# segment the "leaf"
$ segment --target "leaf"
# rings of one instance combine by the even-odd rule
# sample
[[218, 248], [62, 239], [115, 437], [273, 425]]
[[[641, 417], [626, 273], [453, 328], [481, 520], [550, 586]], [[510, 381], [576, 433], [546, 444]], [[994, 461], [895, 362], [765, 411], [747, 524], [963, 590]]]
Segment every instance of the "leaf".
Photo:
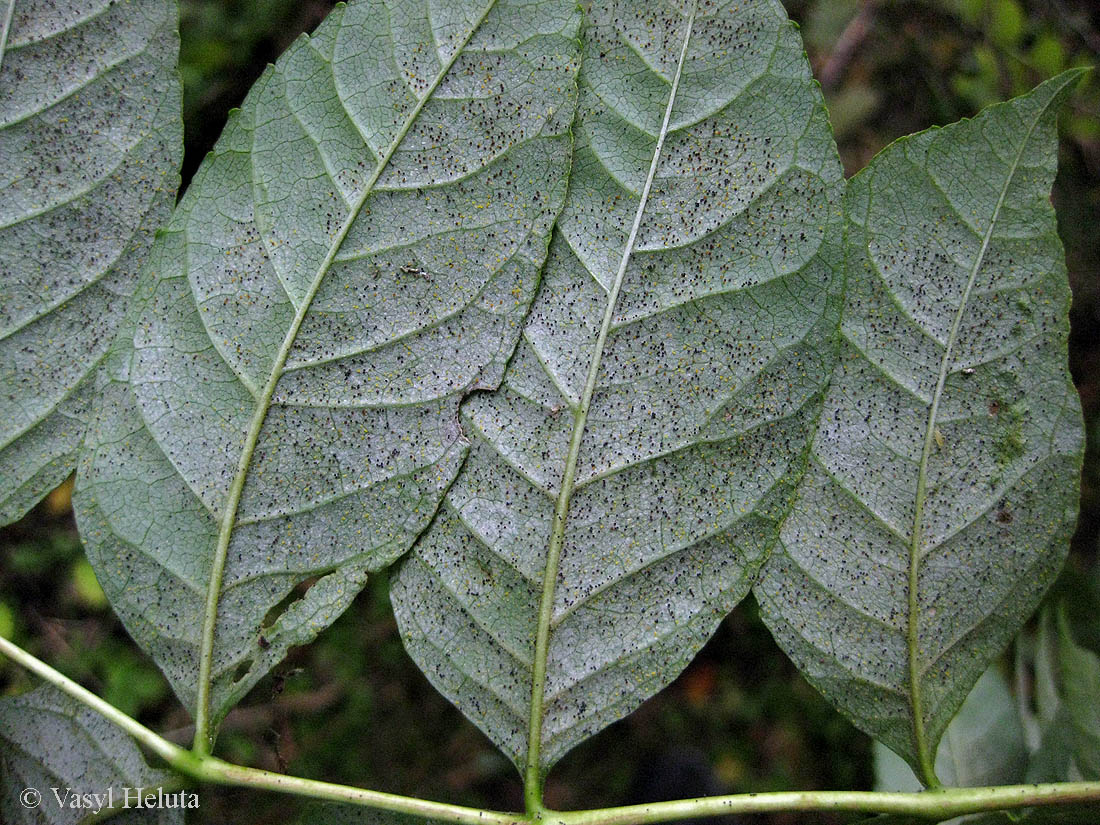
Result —
[[527, 774], [529, 795], [541, 775], [572, 746], [637, 707], [676, 676], [745, 593], [774, 539], [802, 470], [835, 345], [840, 265], [838, 215], [842, 176], [821, 100], [795, 30], [778, 3], [691, 5], [624, 2], [592, 5], [587, 14], [570, 192], [555, 233], [540, 291], [500, 390], [469, 397], [462, 409], [462, 425], [473, 441], [468, 461], [427, 533], [399, 568], [391, 595], [407, 650], [436, 685]]
[[[68, 793], [110, 795], [115, 809], [125, 806], [127, 789], [145, 788], [147, 793], [159, 787], [178, 788], [178, 780], [171, 772], [150, 768], [135, 743], [112, 722], [48, 684], [26, 694], [0, 699], [0, 809], [13, 825], [65, 825], [81, 821], [99, 807], [72, 808]], [[125, 809], [111, 816], [111, 822], [121, 825], [183, 825], [186, 799], [182, 805], [154, 810]], [[40, 805], [29, 807], [19, 797], [28, 788], [40, 794]], [[59, 806], [55, 790], [66, 804]]]
[[1079, 781], [1082, 776], [1074, 763], [1072, 724], [1066, 707], [1062, 704], [1053, 718], [1042, 730], [1039, 746], [1031, 755], [1025, 781], [1036, 783], [1045, 782]]
[[[1005, 680], [995, 668], [991, 667], [980, 677], [944, 733], [935, 757], [936, 774], [946, 784], [953, 787], [974, 787], [1023, 783], [1028, 759], [1023, 727], [1015, 702]], [[884, 745], [876, 742], [874, 748], [876, 790], [912, 792], [921, 790], [921, 784], [906, 762]]]
[[1066, 713], [1068, 741], [1072, 748], [1072, 758], [1083, 779], [1093, 781], [1100, 780], [1100, 657], [1091, 651], [1077, 645], [1073, 639], [1064, 610], [1058, 617], [1058, 652], [1063, 690], [1063, 701]]
[[[1072, 765], [1072, 751], [1066, 709], [1061, 697], [1059, 669], [1054, 613], [1050, 606], [1059, 584], [1046, 597], [1034, 634], [1022, 633], [1017, 642], [1017, 671], [1024, 677], [1017, 680], [1017, 693], [1023, 687], [1025, 691], [1019, 705], [1027, 733], [1030, 755], [1026, 778], [1027, 782], [1054, 782], [1071, 780], [1076, 770]], [[1021, 640], [1027, 640], [1034, 635], [1030, 644], [1021, 645]]]
[[94, 393], [93, 375], [119, 326], [154, 229], [167, 217], [176, 193], [182, 145], [180, 86], [175, 67], [178, 51], [175, 0], [135, 0], [121, 5], [110, 0], [70, 0], [61, 4], [42, 0], [0, 2], [0, 199], [0, 385], [6, 389], [0, 397], [0, 524], [14, 521], [72, 472]]
[[[1099, 717], [1094, 707], [1100, 697], [1100, 678], [1089, 688], [1089, 657], [1095, 658], [1091, 652], [1075, 645], [1068, 615], [1063, 610], [1056, 621], [1055, 611], [1049, 604], [1054, 600], [1048, 597], [1039, 619], [1033, 667], [1034, 674], [1033, 689], [1037, 725], [1039, 729], [1038, 742], [1031, 755], [1026, 778], [1028, 782], [1050, 782], [1081, 781], [1083, 772], [1077, 761], [1079, 744], [1086, 764], [1089, 759], [1088, 730], [1090, 723], [1100, 731]], [[1087, 615], [1090, 608], [1095, 609], [1095, 594], [1073, 587], [1084, 583], [1067, 568], [1058, 586], [1068, 594], [1072, 593], [1079, 613]], [[1068, 702], [1071, 698], [1075, 702], [1072, 710]]]
[[1054, 617], [1050, 607], [1045, 607], [1040, 614], [1037, 631], [1034, 664], [1034, 688], [1036, 712], [1041, 725], [1051, 724], [1057, 715], [1061, 705], [1059, 690], [1057, 635], [1054, 629]]
[[337, 7], [311, 37], [302, 37], [260, 79], [197, 174], [153, 251], [145, 307], [124, 340], [90, 442], [75, 505], [97, 578], [133, 636], [157, 661], [186, 705], [196, 709], [200, 737], [292, 646], [306, 643], [345, 608], [372, 572], [400, 557], [426, 525], [468, 450], [455, 418], [462, 397], [497, 385], [532, 299], [553, 220], [563, 201], [575, 87], [578, 16], [571, 0], [471, 0], [449, 4], [362, 2]]
[[945, 728], [978, 677], [1017, 631], [1061, 568], [1075, 517], [1081, 454], [1081, 410], [1066, 367], [1068, 286], [1049, 193], [1056, 166], [1055, 114], [1081, 74], [1069, 72], [1006, 104], [990, 107], [975, 119], [899, 140], [850, 181], [845, 203], [849, 221], [849, 273], [840, 357], [802, 492], [756, 590], [764, 618], [778, 641], [812, 683], [855, 724], [904, 757], [925, 782], [931, 782], [931, 756]]

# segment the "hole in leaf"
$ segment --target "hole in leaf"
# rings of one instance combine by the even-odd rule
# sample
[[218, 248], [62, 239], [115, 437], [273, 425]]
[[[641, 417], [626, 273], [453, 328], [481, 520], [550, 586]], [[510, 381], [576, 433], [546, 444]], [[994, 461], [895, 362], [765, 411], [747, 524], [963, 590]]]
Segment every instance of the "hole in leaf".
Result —
[[268, 611], [261, 623], [261, 631], [271, 628], [279, 619], [284, 614], [296, 603], [303, 599], [310, 589], [324, 574], [305, 579], [295, 586], [277, 603]]
[[248, 658], [239, 665], [236, 669], [233, 676], [233, 681], [235, 684], [239, 683], [245, 679], [250, 671], [254, 663], [252, 658]]

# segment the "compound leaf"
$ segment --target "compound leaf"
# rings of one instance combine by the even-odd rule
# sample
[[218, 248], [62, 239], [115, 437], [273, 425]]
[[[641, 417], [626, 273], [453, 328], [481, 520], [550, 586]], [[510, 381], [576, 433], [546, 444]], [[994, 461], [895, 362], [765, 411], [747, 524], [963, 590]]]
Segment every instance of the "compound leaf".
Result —
[[746, 591], [773, 540], [801, 475], [834, 351], [839, 308], [841, 171], [823, 106], [796, 32], [779, 3], [594, 2], [587, 14], [569, 196], [552, 241], [543, 282], [501, 389], [466, 400], [461, 423], [473, 442], [470, 456], [429, 530], [401, 565], [391, 595], [407, 649], [429, 678], [527, 774], [529, 793], [567, 749], [635, 708], [676, 676]]
[[1080, 404], [1067, 370], [1068, 284], [1049, 193], [1056, 167], [1056, 113], [1081, 74], [1072, 71], [968, 121], [899, 140], [849, 182], [846, 204], [849, 249], [847, 295], [840, 356], [803, 489], [757, 590], [763, 616], [781, 645], [822, 693], [859, 726], [905, 758], [925, 783], [935, 782], [931, 758], [942, 733], [978, 677], [1016, 633], [1062, 566], [1075, 517], [1082, 442]]
[[[107, 719], [49, 684], [24, 694], [0, 699], [0, 809], [13, 825], [73, 825], [98, 812], [109, 800], [117, 812], [110, 821], [121, 825], [183, 825], [185, 804], [153, 809], [125, 809], [128, 800], [135, 805], [138, 792], [142, 797], [160, 787], [167, 789], [178, 787], [178, 778], [172, 772], [150, 768], [131, 738]], [[100, 798], [74, 798], [96, 793]]]
[[124, 314], [139, 269], [157, 226], [167, 217], [176, 192], [182, 145], [175, 0], [67, 0], [8, 0], [0, 4], [0, 324], [0, 508], [0, 524], [15, 520], [73, 471], [94, 394], [94, 372], [104, 356]]
[[371, 572], [400, 557], [427, 523], [467, 452], [456, 414], [465, 394], [497, 385], [534, 294], [554, 218], [564, 200], [575, 92], [579, 14], [571, 0], [470, 0], [448, 3], [363, 1], [337, 7], [311, 37], [302, 37], [261, 77], [202, 166], [155, 247], [147, 271], [149, 295], [125, 340], [95, 423], [76, 501], [81, 527], [98, 578], [132, 635], [156, 659], [187, 706], [195, 708], [200, 738], [291, 646], [305, 643], [345, 608]]

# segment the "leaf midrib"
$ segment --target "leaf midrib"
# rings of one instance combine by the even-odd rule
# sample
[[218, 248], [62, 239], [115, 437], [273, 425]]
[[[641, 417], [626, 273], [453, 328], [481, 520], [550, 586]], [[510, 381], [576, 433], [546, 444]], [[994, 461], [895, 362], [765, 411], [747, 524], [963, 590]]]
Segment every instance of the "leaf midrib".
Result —
[[8, 0], [7, 7], [2, 18], [0, 18], [0, 68], [2, 68], [3, 60], [6, 50], [14, 12], [15, 0]]
[[613, 319], [619, 294], [646, 208], [667, 134], [696, 14], [694, 1], [688, 16], [675, 75], [672, 81], [664, 115], [635, 215], [608, 298], [600, 329], [593, 348], [583, 393], [574, 415], [574, 426], [562, 476], [562, 485], [556, 501], [543, 576], [543, 589], [540, 602], [536, 635], [524, 788], [525, 802], [529, 813], [536, 814], [542, 809], [541, 768], [541, 743], [549, 641], [557, 576], [569, 507], [575, 484], [576, 468], [588, 414], [595, 388], [603, 352]]
[[431, 100], [437, 88], [496, 4], [496, 0], [489, 0], [479, 16], [474, 20], [468, 32], [419, 99], [384, 153], [378, 160], [358, 199], [353, 204], [346, 219], [334, 237], [298, 308], [275, 358], [268, 378], [259, 397], [248, 429], [236, 472], [227, 494], [208, 586], [201, 645], [193, 749], [200, 754], [210, 753], [212, 736], [210, 718], [211, 678], [217, 614], [229, 544], [236, 524], [239, 504], [254, 452], [277, 386], [301, 326], [319, 289], [347, 235], [360, 214], [376, 183], [427, 103]]
[[913, 526], [909, 548], [908, 595], [908, 616], [906, 636], [912, 733], [924, 784], [932, 788], [940, 786], [934, 767], [934, 757], [925, 731], [923, 700], [920, 689], [922, 674], [919, 659], [919, 580], [923, 513], [927, 495], [927, 475], [936, 429], [938, 410], [952, 361], [953, 351], [976, 279], [984, 261], [1009, 190], [1037, 125], [1049, 107], [1049, 101], [1035, 116], [1021, 142], [1007, 174], [984, 236], [982, 244], [971, 270], [950, 330], [941, 361], [936, 387], [932, 397], [919, 466], [914, 504]]

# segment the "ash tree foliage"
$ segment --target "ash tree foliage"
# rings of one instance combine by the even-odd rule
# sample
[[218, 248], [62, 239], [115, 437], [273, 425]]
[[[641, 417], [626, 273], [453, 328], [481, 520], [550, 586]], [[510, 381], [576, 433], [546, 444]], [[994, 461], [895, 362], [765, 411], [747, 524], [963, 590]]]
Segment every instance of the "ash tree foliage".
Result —
[[4, 0], [0, 12], [0, 299], [0, 521], [12, 522], [71, 473], [94, 398], [95, 370], [106, 354], [124, 314], [155, 229], [167, 218], [178, 186], [182, 133], [179, 84], [174, 74], [178, 50], [175, 5], [156, 0], [121, 4], [91, 0]]
[[[0, 252], [3, 375], [0, 514], [12, 521], [75, 468], [77, 519], [91, 565], [133, 640], [156, 661], [196, 724], [192, 749], [175, 746], [3, 639], [0, 649], [47, 682], [29, 695], [0, 700], [0, 818], [17, 822], [75, 822], [74, 811], [17, 804], [19, 788], [52, 784], [177, 787], [191, 780], [250, 786], [453, 822], [650, 822], [731, 811], [839, 809], [936, 818], [1017, 808], [1100, 801], [1100, 668], [1062, 622], [1041, 622], [1037, 713], [1024, 717], [993, 665], [1061, 568], [1074, 522], [1082, 448], [1081, 410], [1066, 367], [1068, 286], [1049, 193], [1055, 172], [1057, 112], [1081, 75], [1071, 71], [967, 121], [898, 140], [846, 183], [824, 105], [795, 28], [771, 0], [454, 0], [352, 0], [295, 43], [259, 80], [169, 216], [181, 156], [174, 3], [169, 0], [9, 0], [0, 9]], [[739, 601], [754, 589], [775, 638], [826, 699], [883, 745], [882, 792], [735, 796], [587, 812], [549, 812], [541, 801], [544, 776], [572, 747], [633, 710], [675, 678]], [[400, 633], [417, 666], [513, 761], [525, 784], [526, 814], [483, 811], [255, 771], [211, 756], [220, 720], [293, 646], [308, 643], [349, 605], [370, 576], [388, 567]]]

